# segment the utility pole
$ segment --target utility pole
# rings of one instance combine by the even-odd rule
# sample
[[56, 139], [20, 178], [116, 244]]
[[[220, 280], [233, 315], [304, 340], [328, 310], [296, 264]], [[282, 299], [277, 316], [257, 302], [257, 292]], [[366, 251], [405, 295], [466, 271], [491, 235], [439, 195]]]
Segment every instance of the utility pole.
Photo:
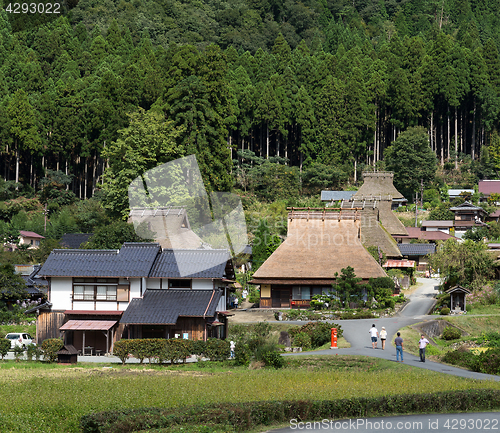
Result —
[[416, 192], [415, 201], [415, 227], [417, 227], [417, 222], [418, 206], [418, 192]]

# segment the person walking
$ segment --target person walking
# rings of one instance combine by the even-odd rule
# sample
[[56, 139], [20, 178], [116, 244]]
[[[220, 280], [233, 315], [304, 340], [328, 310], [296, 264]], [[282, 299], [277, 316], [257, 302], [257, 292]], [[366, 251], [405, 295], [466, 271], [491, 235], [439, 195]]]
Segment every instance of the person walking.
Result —
[[370, 335], [371, 335], [372, 347], [373, 349], [377, 348], [377, 338], [379, 335], [378, 331], [375, 325], [376, 324], [373, 324], [369, 331]]
[[404, 348], [403, 344], [403, 340], [401, 337], [401, 336], [400, 332], [397, 332], [397, 336], [394, 341], [396, 348], [396, 352], [397, 362], [399, 362], [399, 354], [401, 357], [401, 362], [405, 362], [403, 360], [403, 348]]
[[235, 342], [231, 340], [230, 343], [230, 358], [233, 359], [235, 358]]
[[429, 341], [425, 338], [426, 337], [422, 334], [418, 344], [419, 344], [419, 348], [420, 362], [425, 362], [425, 352], [427, 344], [429, 344]]
[[387, 332], [385, 328], [386, 327], [382, 327], [380, 333], [380, 337], [382, 346], [382, 350], [385, 350], [385, 345], [387, 337]]
[[239, 300], [237, 296], [235, 296], [234, 301], [234, 308], [237, 309], [238, 307], [238, 302]]

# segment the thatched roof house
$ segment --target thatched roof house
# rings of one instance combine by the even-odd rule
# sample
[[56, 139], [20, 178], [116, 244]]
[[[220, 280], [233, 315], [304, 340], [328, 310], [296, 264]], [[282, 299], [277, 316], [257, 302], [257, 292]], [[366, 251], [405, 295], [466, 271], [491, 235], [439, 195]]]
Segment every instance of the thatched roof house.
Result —
[[350, 266], [354, 269], [356, 276], [366, 281], [370, 278], [386, 276], [385, 272], [363, 246], [361, 239], [361, 223], [359, 210], [340, 210], [331, 208], [323, 210], [292, 210], [288, 216], [288, 237], [255, 273], [252, 283], [261, 285], [261, 308], [271, 307], [284, 308], [293, 306], [300, 307], [307, 307], [312, 296], [328, 291], [336, 280], [336, 273], [340, 274], [342, 269]]
[[190, 226], [186, 209], [182, 207], [171, 207], [163, 208], [131, 208], [129, 216], [129, 222], [132, 222], [136, 228], [143, 222], [149, 230], [154, 233], [154, 241], [160, 244], [163, 249], [196, 249], [202, 247], [202, 239], [192, 230]]

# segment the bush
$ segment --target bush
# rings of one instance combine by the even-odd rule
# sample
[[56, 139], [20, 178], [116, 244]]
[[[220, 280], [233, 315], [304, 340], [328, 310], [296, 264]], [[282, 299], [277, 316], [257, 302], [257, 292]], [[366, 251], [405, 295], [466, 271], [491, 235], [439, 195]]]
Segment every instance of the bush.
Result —
[[448, 352], [442, 357], [442, 361], [449, 364], [456, 365], [461, 367], [470, 368], [475, 364], [475, 355], [467, 350], [463, 348], [458, 349], [453, 351]]
[[80, 420], [81, 433], [114, 432], [127, 433], [157, 429], [174, 430], [173, 427], [182, 425], [185, 431], [194, 431], [193, 427], [207, 424], [227, 427], [232, 426], [235, 431], [246, 431], [260, 426], [281, 423], [289, 423], [291, 419], [299, 419], [303, 421], [323, 419], [331, 419], [333, 413], [337, 419], [385, 416], [394, 414], [417, 413], [448, 413], [478, 411], [490, 411], [500, 408], [500, 391], [492, 389], [470, 389], [436, 393], [392, 395], [373, 397], [355, 397], [335, 400], [307, 401], [276, 400], [272, 401], [255, 401], [240, 403], [223, 403], [183, 408], [171, 408], [167, 409], [153, 408], [123, 409], [85, 415]]
[[20, 361], [20, 357], [23, 355], [24, 351], [23, 347], [22, 346], [18, 346], [16, 345], [13, 350], [15, 358], [15, 361], [18, 362]]
[[173, 364], [179, 361], [185, 362], [187, 357], [192, 353], [193, 345], [191, 340], [181, 339], [168, 339], [163, 341], [162, 345], [160, 343], [158, 356], [160, 364], [164, 360], [169, 360]]
[[447, 307], [445, 307], [440, 310], [440, 315], [449, 315], [450, 313], [450, 309]]
[[10, 350], [11, 344], [10, 340], [4, 339], [6, 338], [1, 338], [0, 341], [0, 354], [3, 360], [6, 355], [7, 355], [9, 350]]
[[297, 347], [302, 347], [303, 349], [307, 349], [311, 348], [311, 339], [310, 335], [304, 332], [299, 332], [294, 336], [293, 341], [293, 345]]
[[263, 354], [262, 360], [265, 362], [266, 366], [270, 366], [276, 368], [282, 368], [284, 365], [284, 360], [282, 356], [278, 353], [275, 351], [268, 351]]
[[47, 339], [42, 342], [42, 349], [45, 360], [49, 362], [55, 362], [57, 359], [57, 352], [63, 347], [63, 343], [62, 339], [55, 338], [51, 339]]
[[237, 342], [235, 348], [235, 361], [236, 365], [244, 366], [248, 366], [250, 362], [250, 351], [247, 344], [246, 344], [242, 342]]
[[130, 353], [130, 346], [133, 340], [129, 340], [123, 339], [114, 343], [113, 348], [113, 355], [118, 357], [122, 362], [122, 365], [124, 365]]
[[448, 326], [443, 330], [442, 337], [443, 339], [448, 340], [453, 340], [458, 339], [460, 338], [462, 334], [460, 330], [454, 327]]
[[229, 341], [212, 338], [209, 338], [205, 343], [204, 355], [212, 361], [219, 361], [226, 360], [230, 355], [230, 345]]

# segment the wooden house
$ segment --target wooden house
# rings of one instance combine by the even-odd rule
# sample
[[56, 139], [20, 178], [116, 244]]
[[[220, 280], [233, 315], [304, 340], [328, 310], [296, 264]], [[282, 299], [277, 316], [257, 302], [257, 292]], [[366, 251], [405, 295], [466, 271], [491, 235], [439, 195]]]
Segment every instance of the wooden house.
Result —
[[229, 297], [230, 285], [234, 280], [234, 272], [228, 250], [162, 250], [158, 243], [144, 243], [125, 243], [120, 250], [54, 250], [40, 270], [40, 274], [48, 280], [48, 302], [34, 309], [38, 312], [37, 327], [37, 339], [39, 343], [45, 339], [63, 336], [66, 344], [106, 353], [112, 351], [113, 342], [119, 340], [125, 332], [126, 323], [121, 323], [120, 319], [134, 299], [142, 299], [148, 291], [164, 292], [178, 290], [219, 292], [215, 308], [217, 312], [226, 310]]
[[492, 194], [500, 194], [500, 180], [480, 180], [478, 183], [478, 191], [480, 195], [480, 202], [487, 202], [490, 198]]
[[361, 225], [359, 209], [344, 210], [340, 209], [326, 208], [321, 210], [293, 209], [288, 213], [288, 229], [287, 238], [254, 274], [251, 283], [260, 285], [260, 308], [292, 308], [309, 307], [312, 296], [331, 290], [331, 285], [336, 282], [336, 274], [340, 274], [342, 269], [350, 266], [354, 269], [356, 276], [366, 282], [369, 278], [384, 277], [386, 273], [364, 247], [361, 241]]

